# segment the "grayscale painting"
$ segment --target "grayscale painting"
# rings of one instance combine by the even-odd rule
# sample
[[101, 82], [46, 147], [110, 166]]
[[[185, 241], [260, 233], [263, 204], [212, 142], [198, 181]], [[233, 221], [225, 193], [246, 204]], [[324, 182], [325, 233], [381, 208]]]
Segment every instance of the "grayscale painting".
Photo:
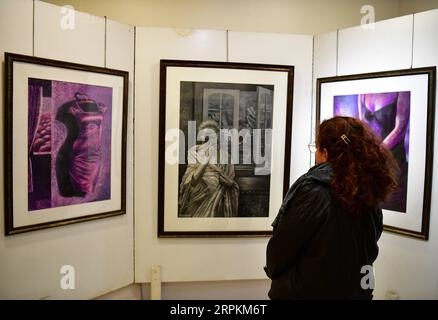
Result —
[[[271, 139], [274, 86], [261, 84], [209, 83], [205, 82], [181, 82], [180, 93], [180, 134], [179, 185], [179, 217], [214, 218], [247, 217], [269, 217], [270, 181]], [[208, 135], [203, 137], [202, 132], [216, 133], [217, 140]]]

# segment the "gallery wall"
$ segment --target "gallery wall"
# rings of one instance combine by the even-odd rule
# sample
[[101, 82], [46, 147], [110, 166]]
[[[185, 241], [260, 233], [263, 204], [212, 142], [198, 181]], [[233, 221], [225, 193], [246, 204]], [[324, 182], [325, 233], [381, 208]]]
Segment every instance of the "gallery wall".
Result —
[[397, 11], [400, 16], [405, 15], [422, 12], [424, 11], [437, 9], [438, 7], [438, 1], [436, 0], [398, 0]]
[[[435, 38], [438, 31], [438, 10], [425, 12], [401, 17], [376, 23], [374, 29], [366, 29], [359, 27], [350, 28], [316, 36], [315, 40], [314, 61], [314, 89], [316, 78], [331, 76], [431, 66], [438, 66], [438, 43]], [[438, 165], [438, 144], [435, 138], [432, 191], [430, 226], [430, 236], [428, 241], [423, 241], [384, 232], [379, 242], [380, 252], [375, 265], [376, 281], [375, 298], [384, 300], [387, 290], [396, 292], [401, 299], [438, 299], [438, 275], [436, 271], [438, 267]], [[435, 137], [438, 133], [438, 114], [436, 111], [435, 128]]]
[[[438, 44], [435, 36], [438, 30], [438, 10], [382, 21], [371, 30], [354, 27], [316, 36], [264, 33], [138, 27], [136, 31], [131, 26], [76, 11], [76, 27], [72, 30], [60, 29], [61, 12], [59, 7], [38, 1], [26, 0], [0, 0], [0, 54], [3, 62], [5, 51], [126, 70], [130, 72], [127, 160], [127, 215], [4, 237], [4, 220], [0, 218], [0, 298], [53, 299], [89, 299], [126, 286], [134, 282], [150, 282], [151, 266], [162, 266], [163, 297], [180, 299], [201, 298], [245, 298], [245, 290], [252, 291], [249, 297], [262, 298], [270, 284], [263, 271], [267, 238], [157, 239], [158, 157], [158, 127], [159, 59], [180, 59], [281, 64], [295, 65], [294, 104], [291, 159], [291, 183], [313, 164], [306, 146], [312, 141], [315, 118], [315, 84], [318, 77], [426, 66], [438, 65]], [[438, 160], [435, 156], [432, 196], [430, 239], [426, 242], [384, 232], [380, 244], [380, 254], [376, 264], [376, 298], [383, 299], [387, 290], [396, 291], [403, 299], [438, 298], [438, 222], [434, 212], [438, 212]], [[76, 290], [60, 289], [60, 267], [67, 264], [74, 266], [76, 273]], [[139, 298], [138, 286], [130, 286], [112, 296]], [[5, 110], [3, 105], [0, 124], [0, 155], [3, 159]], [[1, 64], [0, 99], [4, 102], [4, 63]], [[4, 185], [0, 183], [0, 208], [4, 208]], [[0, 181], [4, 179], [3, 160], [0, 169]], [[435, 142], [435, 155], [438, 147]]]
[[169, 239], [157, 238], [158, 161], [159, 77], [159, 59], [176, 59], [280, 64], [295, 65], [293, 122], [291, 160], [291, 182], [309, 168], [310, 161], [307, 145], [310, 141], [311, 106], [312, 56], [313, 36], [278, 34], [247, 33], [204, 30], [193, 30], [187, 34], [179, 34], [176, 29], [136, 27], [136, 85], [135, 102], [136, 106], [135, 147], [135, 213], [136, 217], [135, 230], [136, 282], [150, 282], [150, 268], [157, 265], [162, 266], [162, 282], [181, 281], [204, 281], [258, 279], [266, 279], [263, 269], [265, 262], [265, 251], [268, 238], [177, 238]]
[[[306, 34], [311, 35], [356, 25], [360, 23], [362, 17], [361, 8], [365, 5], [373, 5], [376, 21], [392, 18], [398, 15], [398, 4], [400, 0], [369, 0], [365, 2], [361, 0], [268, 0], [173, 0], [43, 0], [58, 5], [72, 5], [75, 9], [137, 26], [224, 30], [254, 32], [276, 32], [294, 34]], [[415, 7], [415, 5], [410, 4], [410, 8]], [[434, 8], [438, 8], [436, 2]]]
[[[0, 299], [88, 299], [125, 286], [133, 282], [133, 135], [133, 81], [134, 59], [134, 27], [76, 11], [74, 29], [62, 29], [60, 22], [63, 16], [59, 7], [39, 1], [25, 0], [0, 0], [0, 43], [1, 69], [0, 86], [1, 90], [0, 155], [2, 159], [0, 169], [0, 211], [3, 216], [4, 208], [4, 187], [3, 183], [4, 171], [3, 161], [5, 108], [4, 103], [4, 52], [9, 52], [125, 70], [130, 72], [129, 90], [127, 164], [127, 214], [116, 217], [42, 230], [5, 237], [4, 232], [4, 219], [0, 218]], [[60, 286], [61, 275], [60, 270], [63, 265], [72, 265], [75, 271], [75, 290], [62, 290]]]

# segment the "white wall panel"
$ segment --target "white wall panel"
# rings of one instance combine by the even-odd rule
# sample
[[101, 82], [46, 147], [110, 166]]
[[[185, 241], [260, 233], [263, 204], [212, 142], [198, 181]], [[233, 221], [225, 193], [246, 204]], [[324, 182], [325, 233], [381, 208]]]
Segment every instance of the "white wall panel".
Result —
[[[387, 233], [384, 234], [380, 243], [381, 251], [376, 268], [378, 285], [375, 295], [379, 298], [383, 298], [387, 289], [399, 292], [401, 299], [438, 299], [438, 275], [436, 271], [438, 267], [438, 158], [438, 145], [437, 141], [438, 131], [438, 113], [435, 111], [435, 131], [434, 156], [430, 226], [430, 236], [427, 242], [410, 239]], [[438, 66], [438, 9], [414, 15], [413, 67]]]
[[438, 36], [436, 33], [438, 29], [438, 9], [419, 13], [414, 15], [414, 45], [413, 60], [414, 66], [428, 66], [437, 65], [438, 40]]
[[267, 294], [270, 288], [271, 281], [266, 279], [260, 280], [225, 281], [190, 282], [186, 283], [177, 282], [163, 284], [162, 291], [162, 299], [165, 300], [240, 300], [263, 300], [268, 299]]
[[4, 155], [4, 118], [5, 120], [4, 91], [4, 51], [22, 54], [32, 55], [33, 0], [26, 0], [20, 1], [12, 0], [5, 0], [0, 2], [0, 54], [1, 66], [0, 89], [1, 120], [0, 123], [0, 155], [2, 159], [0, 169], [0, 211], [1, 215], [0, 220], [0, 295], [2, 299], [15, 297], [17, 293], [16, 286], [17, 279], [23, 279], [23, 284], [18, 286], [25, 292], [25, 280], [32, 281], [32, 274], [28, 275], [24, 274], [23, 269], [29, 273], [33, 270], [31, 265], [20, 268], [20, 264], [30, 263], [32, 259], [32, 252], [27, 255], [21, 255], [13, 248], [17, 246], [17, 241], [11, 241], [4, 236], [4, 220], [3, 216], [4, 212], [4, 167], [3, 163]]
[[229, 32], [229, 60], [232, 62], [244, 62], [274, 64], [291, 65], [295, 66], [294, 85], [293, 114], [291, 152], [291, 171], [290, 180], [292, 184], [298, 177], [309, 169], [310, 159], [310, 155], [307, 146], [311, 139], [310, 135], [311, 131], [311, 99], [312, 77], [312, 57], [313, 37], [305, 35], [295, 35], [263, 33]]
[[360, 26], [339, 30], [338, 75], [343, 75], [350, 74], [389, 70], [408, 68], [411, 66], [412, 30], [412, 15], [382, 21], [375, 23], [373, 29], [365, 29]]
[[[94, 297], [127, 285], [133, 281], [133, 216], [132, 207], [129, 203], [132, 199], [132, 158], [128, 157], [127, 188], [128, 213], [126, 215], [4, 237], [4, 218], [0, 218], [0, 298], [49, 299], [85, 299]], [[103, 66], [104, 62], [103, 44], [105, 39], [103, 19], [97, 17], [94, 23], [87, 23], [87, 28], [79, 27], [64, 37], [56, 28], [59, 22], [59, 8], [36, 1], [35, 6], [35, 25], [41, 29], [35, 29], [35, 55], [63, 60]], [[32, 1], [1, 0], [0, 5], [0, 21], [7, 21], [7, 28], [1, 28], [1, 49], [32, 55]], [[132, 27], [108, 22], [108, 32], [107, 36], [108, 46], [120, 48], [107, 53], [107, 66], [128, 70], [133, 73], [133, 38]], [[60, 267], [67, 264], [75, 267], [75, 290], [61, 290], [60, 285], [61, 276]], [[128, 137], [128, 154], [132, 153], [132, 133]], [[1, 184], [1, 205], [3, 209], [3, 184]], [[0, 130], [1, 142], [3, 144], [3, 130]], [[132, 130], [132, 111], [129, 120]], [[75, 51], [69, 51], [74, 47], [82, 48]], [[78, 18], [76, 22], [81, 24], [82, 18]], [[130, 104], [132, 110], [132, 88]], [[3, 36], [7, 31], [11, 35]], [[83, 16], [77, 12], [77, 17]], [[3, 159], [3, 146], [1, 150]]]
[[[262, 279], [266, 278], [263, 270], [267, 238], [163, 239], [157, 239], [158, 156], [158, 152], [159, 80], [159, 60], [163, 58], [226, 61], [227, 55], [226, 31], [207, 31], [195, 30], [187, 35], [178, 34], [175, 29], [138, 28], [136, 44], [136, 137], [135, 141], [136, 173], [136, 282], [150, 281], [150, 268], [155, 265], [161, 265], [163, 282], [188, 281]], [[247, 42], [239, 48], [234, 45], [244, 39], [244, 34], [229, 33], [229, 51], [230, 61], [239, 61], [278, 64], [295, 64], [298, 68], [299, 79], [307, 85], [308, 96], [298, 94], [299, 99], [310, 107], [311, 67], [311, 58], [312, 38], [299, 36], [295, 37], [282, 37], [272, 41], [268, 35], [261, 35], [262, 41], [249, 32]], [[267, 45], [264, 41], [268, 41], [273, 46], [269, 54], [283, 50], [294, 50], [291, 58], [279, 58], [263, 59], [267, 52], [252, 57], [242, 58], [248, 51], [254, 51], [255, 42], [251, 45], [251, 41], [260, 41], [259, 50]], [[306, 135], [311, 131], [307, 128]], [[239, 35], [242, 39], [235, 39]], [[287, 46], [281, 47], [285, 42]]]
[[[317, 91], [316, 82], [318, 78], [327, 77], [336, 75], [337, 63], [337, 31], [314, 36], [314, 48], [313, 71], [313, 79], [312, 102], [312, 130], [311, 128], [312, 141], [315, 140], [317, 122], [316, 124], [316, 105], [317, 107], [316, 94]], [[311, 164], [315, 164], [315, 155], [311, 153]]]
[[120, 224], [116, 224], [118, 230], [113, 239], [114, 244], [117, 249], [114, 253], [116, 256], [111, 255], [106, 257], [102, 263], [109, 264], [112, 278], [107, 284], [108, 289], [113, 290], [129, 284], [134, 281], [134, 202], [134, 161], [133, 157], [134, 153], [133, 147], [134, 135], [134, 103], [133, 99], [134, 91], [134, 55], [135, 27], [110, 20], [107, 20], [106, 39], [106, 67], [116, 69], [124, 70], [129, 72], [127, 128], [126, 163], [126, 215], [123, 219]]
[[314, 36], [314, 76], [315, 80], [318, 78], [331, 76], [336, 74], [337, 45], [337, 31], [328, 33]]
[[186, 239], [182, 238], [172, 239], [157, 239], [158, 162], [159, 76], [159, 59], [172, 59], [226, 61], [226, 31], [193, 30], [186, 33], [177, 33], [178, 30], [162, 28], [136, 28], [136, 68], [135, 161], [135, 175], [136, 249], [136, 282], [150, 282], [151, 266], [162, 265], [162, 278], [163, 282], [180, 281], [230, 280], [236, 279], [263, 278], [264, 254], [266, 238], [247, 238]]
[[35, 55], [53, 59], [99, 66], [104, 66], [105, 26], [105, 19], [103, 18], [76, 11], [74, 11], [74, 19], [68, 12], [62, 11], [62, 7], [35, 0]]
[[0, 12], [1, 16], [0, 23], [0, 45], [1, 59], [4, 59], [4, 52], [20, 53], [27, 54], [32, 54], [32, 35], [33, 13], [33, 0], [2, 0], [0, 3]]
[[[4, 76], [5, 70], [4, 57], [4, 53], [8, 52], [31, 55], [32, 53], [32, 34], [33, 0], [23, 0], [19, 1], [13, 0], [2, 0], [0, 3], [0, 75], [0, 103], [1, 107], [0, 120], [0, 156], [1, 160], [0, 173], [0, 214], [3, 215], [4, 201], [4, 168], [3, 164], [4, 154], [4, 122], [5, 116], [4, 111], [5, 109], [4, 104]], [[4, 227], [4, 221], [2, 215], [0, 218], [0, 232], [3, 233]], [[2, 239], [0, 236], [0, 254]], [[16, 12], [20, 12], [18, 17]]]

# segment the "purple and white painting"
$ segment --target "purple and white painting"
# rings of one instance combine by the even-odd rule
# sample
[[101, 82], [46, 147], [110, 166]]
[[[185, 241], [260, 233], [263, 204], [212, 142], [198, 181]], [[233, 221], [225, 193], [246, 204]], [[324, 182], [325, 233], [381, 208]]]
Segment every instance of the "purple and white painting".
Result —
[[112, 112], [112, 87], [107, 87], [42, 79], [28, 78], [28, 153], [29, 157], [28, 174], [28, 210], [31, 211], [111, 199], [111, 134]]
[[334, 116], [348, 116], [358, 118], [368, 125], [381, 140], [383, 144], [391, 151], [399, 167], [398, 182], [398, 187], [383, 204], [384, 209], [405, 213], [406, 212], [408, 167], [409, 159], [409, 139], [411, 91], [401, 91], [398, 92], [370, 93], [334, 96], [334, 107], [333, 112]]

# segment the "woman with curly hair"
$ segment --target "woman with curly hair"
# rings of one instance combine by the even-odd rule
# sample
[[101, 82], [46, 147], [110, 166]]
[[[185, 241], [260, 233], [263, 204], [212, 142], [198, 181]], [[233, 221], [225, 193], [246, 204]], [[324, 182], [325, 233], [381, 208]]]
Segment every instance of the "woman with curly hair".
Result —
[[273, 224], [273, 234], [267, 246], [267, 260], [265, 271], [272, 281], [269, 295], [270, 299], [372, 299], [373, 285], [372, 276], [369, 272], [378, 254], [378, 243], [383, 227], [380, 204], [396, 186], [395, 174], [396, 164], [390, 152], [382, 144], [369, 128], [359, 120], [348, 117], [336, 117], [325, 121], [318, 128], [316, 144], [316, 165], [294, 183], [288, 192]]

